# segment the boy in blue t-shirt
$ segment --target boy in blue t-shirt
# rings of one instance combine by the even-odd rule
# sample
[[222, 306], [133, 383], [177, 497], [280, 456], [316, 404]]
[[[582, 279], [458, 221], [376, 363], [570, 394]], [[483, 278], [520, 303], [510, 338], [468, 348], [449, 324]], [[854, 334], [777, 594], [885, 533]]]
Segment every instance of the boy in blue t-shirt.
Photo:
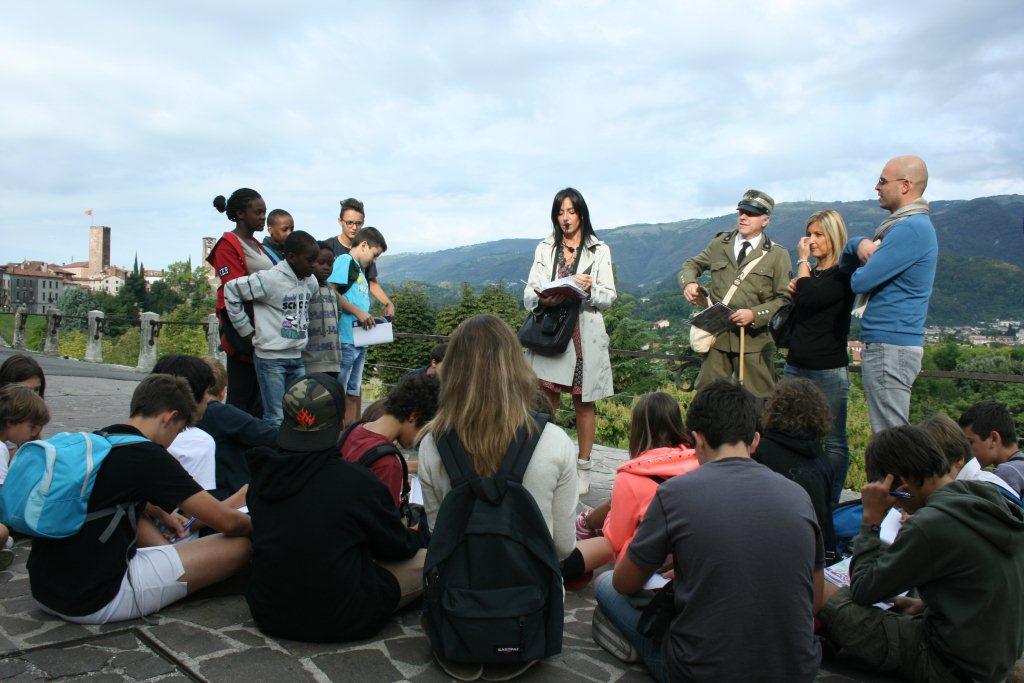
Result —
[[373, 327], [374, 321], [370, 311], [370, 298], [369, 285], [365, 271], [387, 248], [384, 238], [378, 230], [372, 227], [364, 227], [356, 234], [350, 251], [337, 257], [330, 276], [326, 281], [334, 287], [341, 310], [338, 327], [341, 350], [341, 362], [338, 380], [346, 392], [345, 425], [358, 421], [361, 411], [361, 383], [367, 347], [355, 347], [353, 337], [353, 327], [356, 322], [366, 329]]

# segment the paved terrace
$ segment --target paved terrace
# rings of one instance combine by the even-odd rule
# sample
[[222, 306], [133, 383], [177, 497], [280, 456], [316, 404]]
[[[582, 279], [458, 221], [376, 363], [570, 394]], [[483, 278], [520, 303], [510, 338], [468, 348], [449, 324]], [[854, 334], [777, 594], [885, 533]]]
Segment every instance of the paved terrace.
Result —
[[[264, 637], [255, 626], [242, 596], [243, 580], [233, 580], [165, 609], [148, 619], [103, 626], [86, 626], [64, 623], [41, 612], [31, 599], [25, 563], [31, 546], [27, 539], [17, 543], [15, 561], [7, 571], [0, 572], [0, 680], [67, 679], [97, 681], [362, 681], [451, 681], [431, 660], [426, 637], [421, 630], [416, 604], [397, 615], [374, 640], [343, 644], [309, 644]], [[54, 417], [46, 432], [93, 429], [126, 419], [130, 395], [140, 375], [130, 370], [39, 356], [47, 376], [47, 400]], [[567, 593], [563, 654], [538, 664], [519, 680], [530, 682], [625, 682], [650, 680], [642, 666], [624, 666], [594, 643], [589, 633], [595, 601], [592, 588]], [[593, 505], [608, 496], [615, 468], [627, 456], [623, 450], [596, 447], [592, 489], [584, 501]], [[843, 662], [830, 662], [819, 672], [818, 681], [892, 680], [866, 674]], [[0, 362], [11, 352], [2, 348]]]

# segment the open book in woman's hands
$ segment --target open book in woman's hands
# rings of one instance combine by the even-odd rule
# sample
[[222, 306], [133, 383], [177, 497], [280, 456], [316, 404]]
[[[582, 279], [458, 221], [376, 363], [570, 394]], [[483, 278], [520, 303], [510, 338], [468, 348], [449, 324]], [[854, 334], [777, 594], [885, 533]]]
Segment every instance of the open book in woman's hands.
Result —
[[[552, 281], [541, 281], [540, 288], [534, 287], [534, 291], [541, 297], [548, 297], [560, 295], [572, 299], [583, 300], [589, 298], [588, 293], [581, 288], [572, 275]], [[530, 285], [524, 281], [524, 284]]]

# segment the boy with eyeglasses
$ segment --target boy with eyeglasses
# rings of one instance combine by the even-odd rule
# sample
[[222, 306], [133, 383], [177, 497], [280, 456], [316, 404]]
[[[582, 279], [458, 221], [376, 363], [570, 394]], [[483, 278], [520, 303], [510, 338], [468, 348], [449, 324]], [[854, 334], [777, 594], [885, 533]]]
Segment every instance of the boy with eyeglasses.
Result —
[[[339, 234], [326, 240], [333, 251], [336, 259], [352, 249], [356, 235], [365, 225], [365, 210], [363, 202], [354, 198], [348, 198], [340, 202], [341, 208], [338, 222], [341, 229]], [[385, 293], [378, 281], [376, 263], [371, 263], [364, 273], [369, 285], [369, 290], [372, 297], [384, 306], [384, 315], [393, 316], [395, 312], [394, 304]]]

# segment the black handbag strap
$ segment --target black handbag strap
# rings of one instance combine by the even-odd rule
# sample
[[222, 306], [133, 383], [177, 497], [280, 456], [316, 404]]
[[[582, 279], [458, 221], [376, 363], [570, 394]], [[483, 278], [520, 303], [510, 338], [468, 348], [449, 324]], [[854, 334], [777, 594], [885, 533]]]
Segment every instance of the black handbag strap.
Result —
[[[553, 262], [550, 280], [553, 281], [556, 279], [557, 272], [559, 244], [555, 244], [553, 250]], [[582, 254], [583, 241], [577, 251], [571, 270], [570, 275], [575, 275], [577, 273]], [[590, 267], [589, 266], [585, 274], [589, 274]]]

